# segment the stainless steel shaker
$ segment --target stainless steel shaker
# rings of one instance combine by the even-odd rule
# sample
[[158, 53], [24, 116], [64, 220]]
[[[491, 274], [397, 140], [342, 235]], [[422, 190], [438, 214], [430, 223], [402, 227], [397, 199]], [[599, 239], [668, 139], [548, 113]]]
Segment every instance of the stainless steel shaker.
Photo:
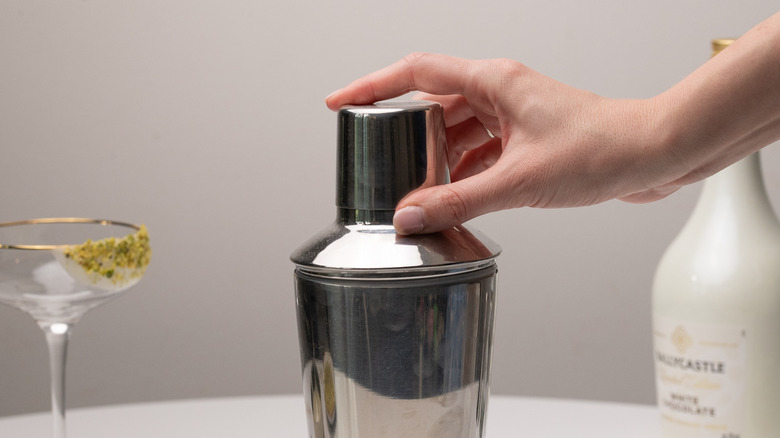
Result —
[[483, 436], [489, 389], [495, 300], [498, 246], [478, 232], [463, 225], [439, 233], [416, 236], [396, 235], [392, 223], [395, 206], [404, 196], [417, 188], [449, 183], [443, 115], [440, 105], [429, 102], [389, 102], [366, 106], [345, 107], [338, 112], [337, 219], [292, 254], [295, 270], [296, 302], [305, 399], [310, 438], [411, 438], [420, 437], [474, 438]]

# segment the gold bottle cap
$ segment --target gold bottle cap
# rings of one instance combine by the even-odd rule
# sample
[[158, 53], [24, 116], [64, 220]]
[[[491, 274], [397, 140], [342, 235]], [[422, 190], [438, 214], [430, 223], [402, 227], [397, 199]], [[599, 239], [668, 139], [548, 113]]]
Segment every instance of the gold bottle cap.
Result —
[[718, 54], [727, 47], [733, 43], [737, 39], [731, 38], [723, 38], [717, 39], [712, 40], [712, 51], [713, 49], [712, 55], [713, 57]]

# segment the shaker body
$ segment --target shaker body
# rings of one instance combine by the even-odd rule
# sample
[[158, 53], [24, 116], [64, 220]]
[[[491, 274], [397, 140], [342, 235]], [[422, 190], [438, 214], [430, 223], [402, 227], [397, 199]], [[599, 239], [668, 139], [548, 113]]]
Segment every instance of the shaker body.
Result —
[[496, 260], [501, 248], [479, 232], [464, 225], [430, 234], [411, 236], [397, 235], [391, 223], [398, 202], [414, 190], [448, 183], [446, 132], [441, 105], [415, 101], [403, 103], [393, 102], [344, 107], [338, 112], [338, 130], [336, 220], [299, 247], [291, 256], [295, 269], [296, 304], [305, 401], [310, 438], [482, 438], [489, 388], [496, 281]]
[[298, 268], [295, 273], [297, 313], [309, 434], [311, 438], [420, 437], [476, 438], [482, 437], [489, 387], [497, 268], [491, 260], [486, 267], [463, 273], [418, 278], [356, 279], [311, 275]]

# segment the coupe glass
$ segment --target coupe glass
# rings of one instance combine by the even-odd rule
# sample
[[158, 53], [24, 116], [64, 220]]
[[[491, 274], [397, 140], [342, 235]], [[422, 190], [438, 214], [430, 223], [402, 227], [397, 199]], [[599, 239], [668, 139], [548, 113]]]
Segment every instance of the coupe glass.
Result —
[[144, 274], [151, 255], [146, 227], [117, 221], [77, 218], [47, 218], [4, 223], [0, 223], [0, 302], [25, 311], [34, 319], [45, 333], [50, 358], [51, 392], [54, 438], [65, 438], [65, 364], [67, 344], [71, 329], [87, 311], [115, 297], [138, 282]]

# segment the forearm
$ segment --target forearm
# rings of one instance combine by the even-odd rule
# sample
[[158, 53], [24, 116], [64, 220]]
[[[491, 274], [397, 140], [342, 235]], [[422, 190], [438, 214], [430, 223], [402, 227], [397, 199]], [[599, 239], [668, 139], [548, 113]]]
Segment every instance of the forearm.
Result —
[[682, 178], [676, 181], [682, 185], [698, 180], [718, 171], [739, 159], [754, 152], [780, 138], [780, 12], [761, 23], [671, 89], [655, 98], [659, 116], [660, 147], [671, 154], [682, 167]]

